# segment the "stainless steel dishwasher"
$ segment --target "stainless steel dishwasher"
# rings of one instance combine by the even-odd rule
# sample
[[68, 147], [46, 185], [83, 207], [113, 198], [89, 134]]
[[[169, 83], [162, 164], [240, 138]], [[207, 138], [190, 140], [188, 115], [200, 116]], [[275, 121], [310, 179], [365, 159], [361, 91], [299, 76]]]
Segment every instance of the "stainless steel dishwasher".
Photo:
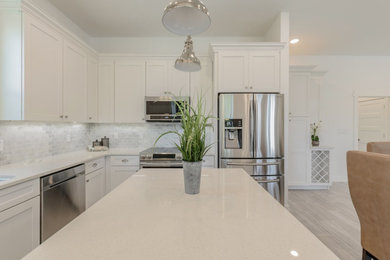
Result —
[[85, 199], [85, 165], [79, 165], [74, 167], [58, 172], [52, 174], [41, 178], [41, 243], [47, 239], [83, 212], [86, 208]]

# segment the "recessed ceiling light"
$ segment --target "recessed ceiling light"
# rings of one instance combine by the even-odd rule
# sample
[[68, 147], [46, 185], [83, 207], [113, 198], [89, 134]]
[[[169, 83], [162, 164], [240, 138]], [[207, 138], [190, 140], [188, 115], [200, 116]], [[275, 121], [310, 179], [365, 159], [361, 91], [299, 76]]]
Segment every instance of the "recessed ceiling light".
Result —
[[293, 256], [298, 257], [299, 255], [297, 251], [293, 250], [289, 252], [291, 253], [290, 254]]
[[300, 40], [297, 38], [290, 40], [290, 43], [293, 44], [297, 44]]

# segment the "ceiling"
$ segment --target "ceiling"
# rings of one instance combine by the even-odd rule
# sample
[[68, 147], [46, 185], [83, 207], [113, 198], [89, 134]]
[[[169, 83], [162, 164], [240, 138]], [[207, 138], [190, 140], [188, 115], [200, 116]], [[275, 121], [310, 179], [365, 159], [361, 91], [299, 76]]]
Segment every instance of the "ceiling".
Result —
[[[262, 36], [280, 11], [290, 11], [290, 34], [292, 38], [297, 37], [301, 39], [300, 43], [291, 47], [291, 53], [298, 55], [390, 55], [390, 35], [388, 27], [390, 23], [390, 1], [379, 0], [240, 0], [203, 0], [211, 13], [212, 25], [209, 30], [197, 37], [251, 37]], [[48, 0], [53, 4], [88, 34], [93, 37], [158, 37], [171, 35], [161, 24], [162, 13], [169, 0], [66, 0]]]

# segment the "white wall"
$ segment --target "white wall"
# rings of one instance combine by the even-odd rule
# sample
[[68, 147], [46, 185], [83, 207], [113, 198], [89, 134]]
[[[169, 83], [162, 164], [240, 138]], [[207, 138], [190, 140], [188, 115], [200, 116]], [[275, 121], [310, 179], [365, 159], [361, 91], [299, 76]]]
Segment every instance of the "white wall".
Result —
[[[180, 56], [184, 47], [184, 43], [187, 37], [174, 36], [172, 37], [139, 37], [117, 38], [91, 38], [91, 44], [98, 52], [105, 53], [128, 53], [133, 54], [156, 55], [167, 55]], [[247, 42], [256, 42], [263, 41], [263, 37], [198, 37], [194, 36], [193, 38], [195, 54], [199, 56], [208, 56], [209, 52], [209, 44], [212, 43]]]
[[328, 71], [324, 78], [324, 85], [321, 91], [320, 102], [320, 115], [323, 125], [320, 135], [322, 145], [327, 145], [335, 147], [334, 151], [333, 174], [335, 181], [347, 181], [346, 161], [345, 159], [347, 150], [353, 150], [354, 146], [354, 95], [355, 91], [367, 93], [382, 90], [390, 89], [390, 56], [374, 56], [370, 57], [364, 56], [292, 56], [290, 59], [290, 65], [317, 65], [316, 70], [323, 70]]

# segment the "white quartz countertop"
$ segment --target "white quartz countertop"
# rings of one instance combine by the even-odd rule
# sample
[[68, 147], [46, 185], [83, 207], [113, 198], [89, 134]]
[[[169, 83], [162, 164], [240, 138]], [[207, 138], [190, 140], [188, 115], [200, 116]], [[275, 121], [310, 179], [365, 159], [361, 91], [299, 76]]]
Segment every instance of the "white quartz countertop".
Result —
[[0, 167], [0, 176], [16, 176], [12, 179], [7, 181], [0, 181], [0, 188], [1, 189], [36, 178], [80, 164], [96, 159], [107, 156], [116, 155], [137, 155], [138, 157], [140, 151], [136, 149], [111, 149], [104, 152], [97, 152], [81, 151], [46, 157], [32, 161], [6, 165]]
[[105, 259], [169, 260], [240, 259], [309, 259], [323, 260], [339, 259], [294, 217], [241, 169], [203, 169], [200, 195], [185, 195], [182, 170], [178, 169], [143, 169], [134, 175], [25, 257], [26, 260], [64, 259]]

